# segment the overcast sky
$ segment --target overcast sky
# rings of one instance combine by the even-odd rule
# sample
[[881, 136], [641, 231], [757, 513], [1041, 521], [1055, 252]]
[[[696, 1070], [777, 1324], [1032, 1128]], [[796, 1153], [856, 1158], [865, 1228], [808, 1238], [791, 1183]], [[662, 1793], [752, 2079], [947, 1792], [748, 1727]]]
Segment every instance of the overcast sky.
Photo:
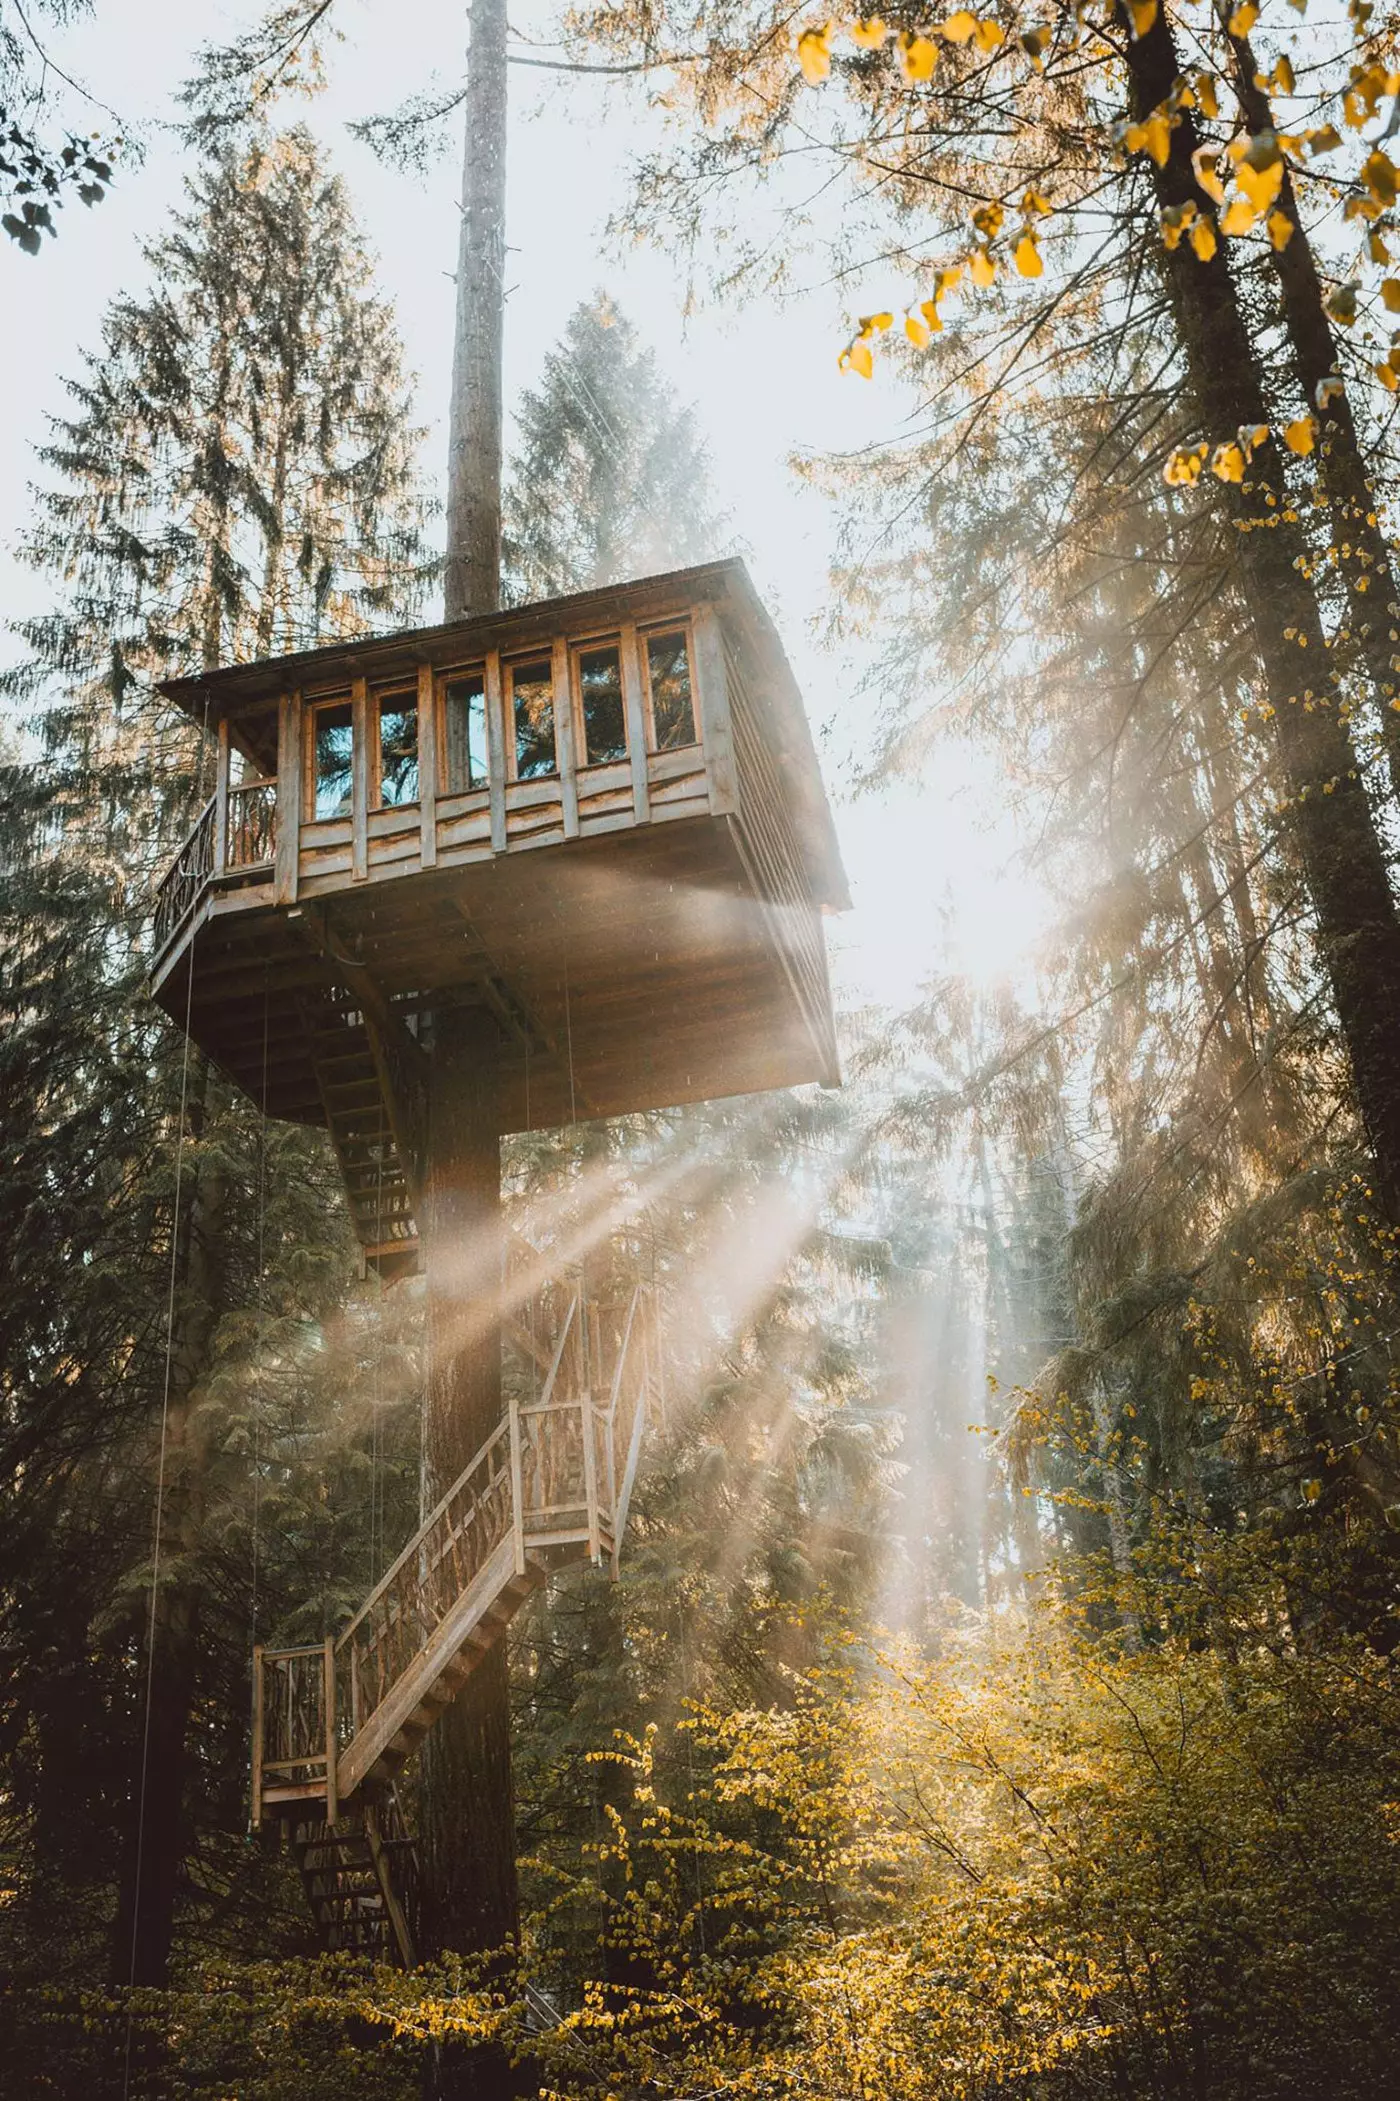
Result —
[[[702, 307], [687, 318], [684, 266], [654, 249], [609, 242], [604, 225], [626, 195], [630, 164], [657, 124], [637, 87], [516, 67], [511, 70], [506, 404], [531, 382], [573, 305], [604, 285], [633, 320], [682, 399], [695, 404], [709, 443], [718, 493], [749, 549], [750, 568], [783, 633], [818, 733], [856, 900], [854, 913], [831, 928], [839, 978], [857, 995], [904, 1003], [927, 973], [947, 967], [934, 922], [951, 900], [963, 958], [983, 972], [1017, 955], [1035, 906], [1026, 892], [997, 878], [1007, 842], [990, 840], [977, 816], [988, 786], [959, 766], [914, 792], [851, 804], [845, 784], [869, 703], [853, 698], [855, 664], [836, 662], [817, 646], [813, 631], [827, 604], [835, 519], [822, 499], [799, 486], [788, 463], [797, 450], [864, 446], [898, 433], [909, 404], [890, 377], [868, 384], [836, 372], [848, 306], [890, 298], [889, 283], [814, 289], [780, 305], [757, 300], [739, 312]], [[25, 518], [33, 452], [111, 298], [146, 283], [140, 245], [160, 230], [179, 194], [182, 151], [167, 129], [174, 92], [201, 43], [227, 40], [257, 12], [252, 0], [96, 0], [96, 18], [52, 45], [54, 59], [140, 131], [146, 157], [96, 210], [64, 209], [59, 239], [33, 260], [8, 243], [0, 251], [0, 356], [6, 412], [0, 424], [0, 613], [7, 619], [41, 601], [42, 585], [12, 558]], [[385, 170], [346, 130], [348, 120], [389, 108], [427, 84], [461, 78], [466, 8], [445, 0], [338, 0], [343, 41], [331, 50], [327, 94], [287, 113], [314, 126], [346, 177], [418, 381], [418, 417], [429, 429], [424, 465], [436, 476], [444, 451], [460, 162], [458, 141], [425, 177]], [[539, 0], [518, 0], [511, 19], [520, 39], [548, 39], [552, 15]]]

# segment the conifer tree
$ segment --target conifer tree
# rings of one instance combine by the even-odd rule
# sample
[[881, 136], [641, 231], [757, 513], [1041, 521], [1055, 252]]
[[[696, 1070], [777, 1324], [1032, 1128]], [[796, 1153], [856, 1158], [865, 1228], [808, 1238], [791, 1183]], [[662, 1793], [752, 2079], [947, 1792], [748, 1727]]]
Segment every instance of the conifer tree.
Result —
[[[150, 894], [209, 783], [209, 753], [151, 692], [154, 677], [410, 618], [427, 574], [405, 386], [390, 317], [375, 297], [345, 191], [304, 131], [228, 142], [195, 173], [170, 232], [150, 247], [151, 292], [118, 301], [42, 459], [49, 476], [25, 552], [55, 586], [50, 609], [20, 628], [29, 653], [4, 686], [29, 712], [28, 742], [7, 770], [0, 935], [7, 1294], [0, 1326], [4, 1498], [0, 1609], [24, 1669], [10, 1680], [2, 1721], [10, 1803], [23, 1825], [27, 1895], [51, 1912], [76, 1877], [91, 1893], [94, 1930], [109, 1931], [114, 1978], [159, 1981], [210, 1832], [240, 1828], [247, 1654], [251, 1631], [290, 1609], [330, 1627], [364, 1579], [364, 1497], [357, 1481], [339, 1536], [321, 1495], [298, 1499], [308, 1457], [332, 1488], [359, 1436], [364, 1351], [306, 1353], [306, 1324], [332, 1321], [350, 1278], [349, 1241], [325, 1144], [298, 1132], [269, 1132], [143, 998]], [[285, 1520], [241, 1559], [272, 1483]], [[196, 1708], [217, 1723], [191, 1731]]]
[[707, 453], [692, 410], [680, 407], [630, 323], [604, 292], [573, 312], [559, 344], [546, 355], [539, 387], [524, 394], [518, 416], [519, 435], [504, 502], [504, 566], [507, 602], [529, 602], [706, 560], [723, 551], [729, 535], [709, 489]]

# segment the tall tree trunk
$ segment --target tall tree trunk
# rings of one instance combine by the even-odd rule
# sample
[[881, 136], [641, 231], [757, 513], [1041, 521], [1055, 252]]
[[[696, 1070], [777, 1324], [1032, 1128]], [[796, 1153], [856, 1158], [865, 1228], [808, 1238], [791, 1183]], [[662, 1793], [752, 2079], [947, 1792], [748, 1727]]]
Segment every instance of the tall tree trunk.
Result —
[[[186, 1790], [189, 1732], [198, 1684], [199, 1595], [187, 1572], [198, 1551], [203, 1511], [203, 1467], [192, 1425], [194, 1399], [209, 1367], [211, 1346], [225, 1298], [223, 1244], [228, 1179], [217, 1156], [196, 1161], [184, 1249], [177, 1254], [178, 1292], [166, 1370], [162, 1367], [161, 1471], [150, 1612], [141, 1649], [142, 1683], [133, 1766], [131, 1817], [112, 1951], [112, 1973], [119, 1984], [161, 1985], [166, 1981], [186, 1835]], [[208, 1083], [190, 1125], [197, 1130], [207, 1119], [210, 1107]], [[180, 1232], [178, 1205], [173, 1230]]]
[[445, 617], [451, 620], [496, 610], [500, 600], [503, 341], [507, 116], [506, 0], [472, 0], [465, 124], [464, 166], [449, 441], [446, 560], [444, 586]]
[[[1319, 471], [1328, 500], [1327, 527], [1337, 572], [1346, 590], [1352, 642], [1371, 686], [1380, 715], [1392, 792], [1400, 798], [1400, 713], [1394, 704], [1400, 688], [1395, 647], [1388, 637], [1400, 611], [1400, 592], [1349, 400], [1342, 391], [1319, 416]], [[1319, 386], [1340, 371], [1338, 352], [1313, 251], [1299, 212], [1291, 173], [1286, 157], [1278, 205], [1295, 227], [1285, 246], [1269, 250], [1300, 387], [1313, 409]], [[1233, 85], [1246, 123], [1254, 134], [1274, 127], [1268, 94], [1256, 85], [1257, 65], [1248, 39], [1227, 35], [1234, 66]]]
[[[1400, 924], [1383, 854], [1348, 732], [1339, 714], [1336, 679], [1314, 594], [1297, 564], [1307, 556], [1306, 541], [1287, 515], [1287, 494], [1276, 448], [1264, 447], [1252, 464], [1247, 483], [1224, 494], [1238, 529], [1237, 556], [1243, 592], [1271, 707], [1290, 827], [1315, 913], [1318, 949], [1348, 1054], [1356, 1099], [1374, 1157], [1379, 1196], [1390, 1221], [1400, 1225]], [[1223, 243], [1206, 263], [1184, 242], [1160, 258], [1193, 392], [1208, 432], [1232, 438], [1236, 428], [1270, 421], [1260, 366], [1242, 315]], [[1124, 28], [1133, 112], [1140, 120], [1167, 98], [1180, 71], [1166, 15], [1160, 11], [1149, 33], [1134, 42]], [[1150, 169], [1157, 203], [1162, 209], [1200, 200], [1190, 157], [1199, 140], [1189, 116], [1172, 129], [1166, 165]]]
[[[435, 1503], [499, 1424], [502, 1412], [500, 1294], [502, 1264], [497, 1035], [490, 1018], [449, 1010], [435, 1016], [431, 1053], [425, 1247], [428, 1291], [429, 1370], [426, 1435], [427, 1495]], [[421, 1944], [428, 1953], [486, 1954], [511, 1948], [519, 1936], [507, 1653], [500, 1640], [480, 1662], [424, 1741], [420, 1811], [423, 1910]], [[509, 2066], [498, 2050], [442, 2051], [437, 2066], [438, 2093], [482, 2097], [510, 2091]]]

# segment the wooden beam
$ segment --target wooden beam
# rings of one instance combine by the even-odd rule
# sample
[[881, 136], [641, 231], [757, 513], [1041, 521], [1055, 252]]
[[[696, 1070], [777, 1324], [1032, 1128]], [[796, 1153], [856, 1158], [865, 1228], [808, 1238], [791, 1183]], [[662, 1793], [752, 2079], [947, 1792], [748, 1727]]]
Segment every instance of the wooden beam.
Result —
[[723, 640], [719, 617], [713, 606], [707, 605], [697, 608], [693, 622], [696, 678], [699, 690], [701, 733], [705, 756], [711, 814], [717, 816], [737, 814], [739, 806]]
[[355, 882], [367, 881], [368, 877], [369, 722], [368, 688], [366, 678], [354, 679], [352, 686], [352, 876]]
[[635, 623], [625, 622], [621, 631], [620, 655], [627, 735], [632, 779], [634, 821], [639, 825], [650, 821], [646, 717], [639, 639]]
[[488, 749], [488, 782], [492, 850], [499, 855], [507, 850], [506, 782], [507, 778], [507, 752], [513, 728], [506, 721], [500, 651], [493, 649], [485, 654], [484, 695]]
[[213, 855], [213, 873], [216, 878], [224, 874], [228, 863], [228, 828], [230, 749], [229, 726], [227, 718], [223, 716], [217, 726], [217, 743]]
[[262, 1821], [264, 1725], [263, 1646], [255, 1644], [253, 1652], [252, 1691], [252, 1766], [251, 1770], [252, 1810], [251, 1821], [254, 1829], [261, 1828]]
[[552, 660], [556, 754], [560, 777], [564, 835], [566, 839], [578, 837], [579, 830], [577, 770], [578, 764], [569, 645], [566, 637], [556, 636], [553, 643]]
[[408, 1921], [394, 1884], [389, 1861], [380, 1832], [377, 1805], [367, 1801], [363, 1810], [363, 1823], [372, 1863], [385, 1911], [389, 1919], [402, 1965], [407, 1970], [415, 1969], [417, 1961]]
[[425, 869], [436, 865], [436, 809], [438, 789], [438, 745], [435, 682], [432, 666], [425, 663], [418, 668], [418, 754], [420, 821], [420, 865]]
[[301, 692], [283, 693], [279, 699], [277, 808], [274, 872], [274, 902], [279, 905], [294, 903], [297, 893], [302, 805], [303, 713]]

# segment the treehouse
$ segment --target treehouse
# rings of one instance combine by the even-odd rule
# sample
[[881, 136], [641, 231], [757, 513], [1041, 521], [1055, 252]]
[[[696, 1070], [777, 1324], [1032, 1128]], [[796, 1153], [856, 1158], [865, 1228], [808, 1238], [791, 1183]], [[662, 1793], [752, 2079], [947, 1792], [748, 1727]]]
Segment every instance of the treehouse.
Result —
[[366, 1260], [390, 1276], [415, 1267], [422, 1128], [415, 1069], [425, 1016], [440, 1030], [473, 1008], [491, 1016], [501, 1038], [500, 1123], [508, 1131], [838, 1077], [820, 914], [847, 902], [839, 854], [799, 694], [776, 635], [739, 561], [728, 561], [497, 614], [169, 681], [161, 690], [218, 739], [215, 792], [159, 888], [151, 990], [162, 1006], [267, 1114], [330, 1129]]

